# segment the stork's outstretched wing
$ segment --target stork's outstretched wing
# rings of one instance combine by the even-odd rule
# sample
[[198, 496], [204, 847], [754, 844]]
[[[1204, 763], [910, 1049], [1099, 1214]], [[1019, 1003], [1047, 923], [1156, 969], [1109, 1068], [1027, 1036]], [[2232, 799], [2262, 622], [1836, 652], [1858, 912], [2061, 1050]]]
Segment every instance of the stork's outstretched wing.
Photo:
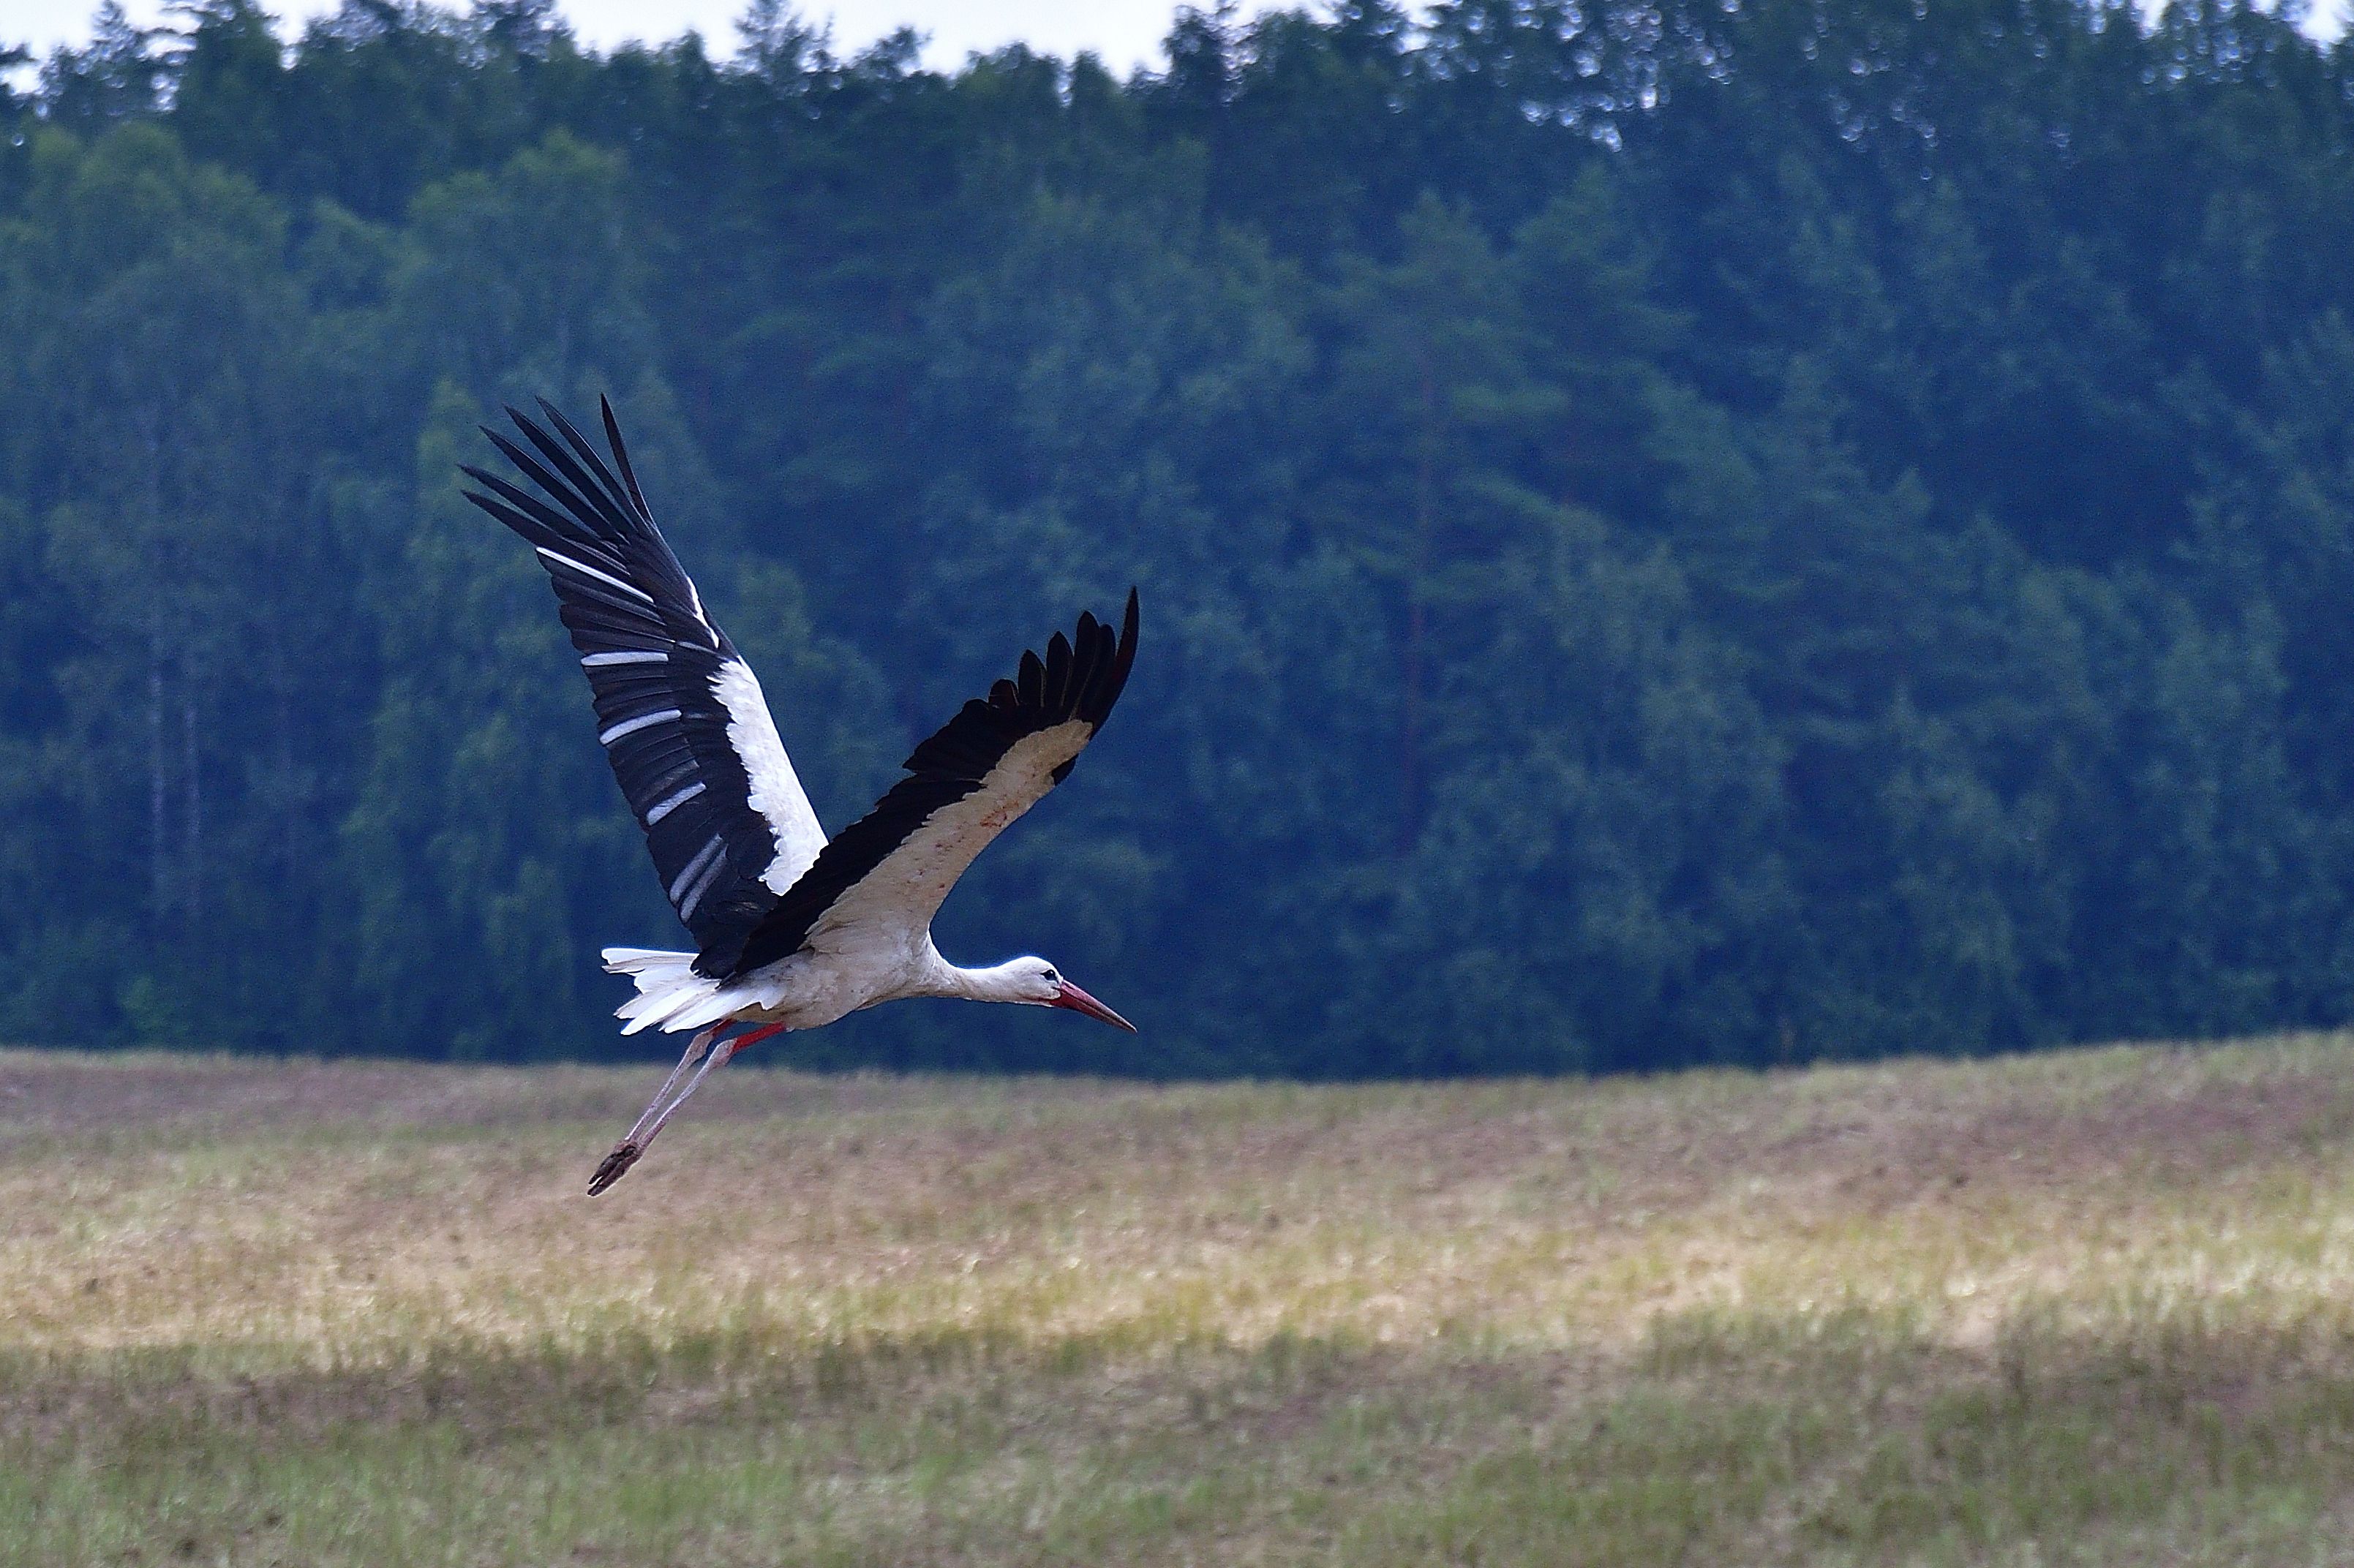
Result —
[[470, 500], [531, 543], [546, 569], [593, 693], [600, 745], [642, 830], [672, 905], [699, 945], [698, 970], [731, 971], [746, 939], [820, 854], [825, 836], [783, 748], [755, 675], [704, 610], [699, 595], [654, 524], [631, 468], [610, 406], [600, 401], [611, 466], [550, 403], [539, 405], [562, 440], [512, 408], [506, 410], [536, 455], [487, 428], [483, 432], [547, 501], [476, 466], [463, 471], [488, 493], [466, 492]]
[[833, 838], [747, 938], [734, 972], [747, 972], [807, 948], [822, 950], [857, 940], [861, 934], [902, 938], [923, 933], [953, 885], [984, 846], [1066, 776], [1120, 695], [1134, 660], [1138, 630], [1138, 598], [1131, 588], [1119, 634], [1084, 613], [1073, 639], [1055, 633], [1044, 658], [1025, 652], [1017, 680], [999, 680], [986, 699], [970, 700], [950, 722], [917, 747], [905, 765], [908, 772], [869, 814]]

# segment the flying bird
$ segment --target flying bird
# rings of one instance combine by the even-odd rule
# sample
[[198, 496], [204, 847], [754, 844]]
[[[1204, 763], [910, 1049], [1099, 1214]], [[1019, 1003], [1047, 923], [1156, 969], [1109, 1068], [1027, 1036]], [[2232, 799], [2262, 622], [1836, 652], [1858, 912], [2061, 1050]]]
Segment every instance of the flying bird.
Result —
[[546, 426], [507, 408], [527, 447], [486, 426], [482, 431], [539, 494], [471, 464], [468, 499], [526, 540], [547, 573], [593, 695], [599, 743], [642, 831], [672, 906], [698, 946], [694, 952], [606, 948], [605, 968], [633, 979], [637, 994], [618, 1010], [628, 1034], [649, 1029], [691, 1034], [682, 1057], [641, 1118], [597, 1169], [587, 1190], [594, 1197], [622, 1177], [711, 1071], [750, 1044], [782, 1031], [813, 1029], [884, 1001], [931, 995], [1069, 1009], [1132, 1032], [1134, 1026], [1036, 956], [975, 969], [946, 962], [930, 938], [930, 920], [959, 877], [990, 841], [1066, 777], [1123, 691], [1136, 652], [1139, 599], [1131, 588], [1119, 632], [1085, 612], [1072, 635], [1054, 634], [1044, 657], [1024, 652], [1015, 678], [998, 681], [913, 751], [902, 778], [868, 814], [829, 839], [798, 779], [753, 671], [718, 627], [655, 524], [631, 466], [610, 402], [599, 399], [610, 462], [547, 400], [539, 400]]

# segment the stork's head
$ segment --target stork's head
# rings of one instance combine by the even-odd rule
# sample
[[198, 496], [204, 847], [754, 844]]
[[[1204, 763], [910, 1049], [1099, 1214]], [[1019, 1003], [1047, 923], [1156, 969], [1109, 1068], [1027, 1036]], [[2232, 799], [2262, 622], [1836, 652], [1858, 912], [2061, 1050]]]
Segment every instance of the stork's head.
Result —
[[1135, 1026], [1074, 983], [1063, 978], [1054, 965], [1040, 958], [1024, 957], [1000, 967], [1009, 984], [1005, 999], [1029, 1004], [1069, 1009], [1134, 1033]]

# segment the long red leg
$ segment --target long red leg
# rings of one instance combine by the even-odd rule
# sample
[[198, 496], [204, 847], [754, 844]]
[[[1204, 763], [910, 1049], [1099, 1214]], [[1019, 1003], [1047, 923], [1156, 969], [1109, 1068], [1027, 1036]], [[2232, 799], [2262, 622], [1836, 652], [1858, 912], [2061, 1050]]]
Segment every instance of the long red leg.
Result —
[[736, 1038], [728, 1046], [731, 1054], [773, 1035], [786, 1031], [789, 1025], [781, 1023], [774, 1023], [758, 1028]]
[[[588, 1186], [588, 1196], [598, 1195], [619, 1181], [643, 1153], [652, 1138], [650, 1128], [659, 1128], [658, 1114], [670, 1103], [673, 1089], [685, 1074], [711, 1048], [713, 1041], [729, 1026], [726, 1020], [695, 1033], [682, 1056], [632, 1128], [599, 1164]], [[724, 1060], [727, 1050], [721, 1046], [716, 1059]]]
[[[590, 1196], [599, 1195], [620, 1179], [650, 1146], [663, 1126], [694, 1093], [713, 1070], [724, 1065], [747, 1045], [784, 1031], [788, 1025], [773, 1024], [753, 1030], [711, 1047], [707, 1056], [684, 1086], [655, 1114], [650, 1106], [651, 1124], [642, 1120], [642, 1132], [637, 1128], [603, 1161], [593, 1175], [588, 1191]], [[693, 1046], [682, 1065], [693, 1060]]]
[[717, 1036], [724, 1032], [727, 1024], [724, 1022], [708, 1026], [693, 1036], [679, 1062], [672, 1070], [642, 1115], [621, 1141], [623, 1145], [634, 1144], [651, 1123], [679, 1081], [696, 1063]]

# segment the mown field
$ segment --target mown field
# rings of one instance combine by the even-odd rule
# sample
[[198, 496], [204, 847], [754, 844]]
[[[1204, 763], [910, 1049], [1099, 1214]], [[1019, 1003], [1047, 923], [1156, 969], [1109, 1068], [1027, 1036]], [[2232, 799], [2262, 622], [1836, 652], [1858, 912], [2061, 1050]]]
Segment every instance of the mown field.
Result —
[[2205, 1049], [2122, 1048], [2019, 1059], [1627, 1081], [1312, 1087], [831, 1076], [730, 1067], [613, 1193], [588, 1201], [583, 1181], [658, 1074], [0, 1053], [0, 1563], [2354, 1563], [2354, 1037], [2306, 1036]]

